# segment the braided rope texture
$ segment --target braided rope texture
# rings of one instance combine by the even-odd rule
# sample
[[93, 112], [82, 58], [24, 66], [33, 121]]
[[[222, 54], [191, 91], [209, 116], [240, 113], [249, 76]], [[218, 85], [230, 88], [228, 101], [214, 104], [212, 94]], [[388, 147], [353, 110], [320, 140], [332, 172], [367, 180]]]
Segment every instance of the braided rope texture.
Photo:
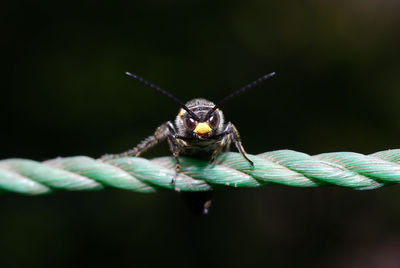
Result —
[[95, 190], [111, 187], [146, 193], [157, 192], [164, 189], [170, 189], [178, 191], [206, 191], [223, 187], [260, 187], [279, 184], [297, 187], [315, 187], [333, 185], [362, 190], [373, 189], [400, 182], [400, 149], [382, 151], [368, 155], [350, 152], [325, 153], [312, 156], [303, 153], [290, 150], [280, 150], [268, 152], [257, 155], [247, 155], [254, 163], [254, 168], [238, 153], [229, 152], [221, 154], [213, 164], [192, 158], [180, 157], [182, 168], [176, 179], [175, 185], [170, 183], [175, 174], [175, 160], [171, 157], [162, 157], [149, 160], [138, 157], [129, 157], [102, 161], [84, 156], [57, 158], [40, 163], [35, 161], [24, 159], [6, 159], [0, 161], [0, 191], [31, 195], [45, 194], [60, 190], [70, 191]]

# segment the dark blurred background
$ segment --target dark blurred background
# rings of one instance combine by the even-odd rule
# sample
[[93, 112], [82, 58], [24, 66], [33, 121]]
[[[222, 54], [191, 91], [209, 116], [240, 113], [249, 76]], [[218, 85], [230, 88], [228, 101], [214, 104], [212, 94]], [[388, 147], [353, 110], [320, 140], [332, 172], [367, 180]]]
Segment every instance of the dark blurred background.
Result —
[[[1, 49], [2, 53], [0, 158], [22, 157], [40, 161], [61, 156], [85, 155], [93, 157], [127, 150], [152, 133], [158, 125], [177, 116], [178, 107], [172, 101], [124, 75], [125, 70], [135, 73], [168, 90], [184, 101], [197, 97], [218, 101], [227, 94], [264, 74], [275, 71], [277, 76], [223, 106], [225, 117], [239, 128], [246, 150], [253, 154], [279, 149], [292, 149], [311, 154], [338, 151], [352, 151], [366, 154], [399, 147], [400, 125], [400, 30], [399, 2], [394, 0], [308, 1], [154, 1], [80, 1], [76, 3], [47, 1], [6, 1], [1, 4]], [[214, 266], [329, 267], [400, 267], [400, 188], [396, 186], [370, 191], [357, 191], [335, 187], [314, 189], [305, 189], [277, 186], [259, 189], [228, 189], [218, 191], [209, 215], [202, 217], [191, 214], [178, 193], [143, 194], [111, 189], [98, 192], [68, 192], [36, 197], [29, 197], [9, 194], [0, 196], [0, 267], [71, 267], [155, 265], [193, 266], [202, 267]], [[146, 154], [148, 158], [171, 154], [164, 143]]]

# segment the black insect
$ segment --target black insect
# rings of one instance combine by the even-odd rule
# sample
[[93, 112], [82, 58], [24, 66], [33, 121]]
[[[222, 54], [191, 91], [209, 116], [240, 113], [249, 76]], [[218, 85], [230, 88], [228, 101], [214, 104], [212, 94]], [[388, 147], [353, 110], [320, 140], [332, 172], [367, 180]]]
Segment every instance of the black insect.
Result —
[[176, 171], [179, 172], [180, 168], [179, 155], [187, 155], [201, 157], [209, 155], [211, 156], [210, 162], [213, 162], [215, 158], [220, 152], [228, 150], [232, 142], [233, 142], [243, 157], [253, 166], [253, 162], [247, 157], [241, 142], [238, 130], [231, 122], [225, 123], [223, 113], [219, 108], [228, 100], [253, 87], [276, 74], [273, 72], [263, 76], [227, 96], [216, 104], [205, 99], [199, 98], [191, 100], [185, 104], [173, 95], [148, 81], [134, 74], [126, 72], [127, 75], [165, 95], [181, 106], [181, 108], [173, 124], [171, 121], [167, 121], [157, 128], [154, 134], [141, 142], [134, 148], [126, 152], [119, 154], [109, 154], [102, 157], [105, 158], [117, 158], [131, 156], [138, 156], [158, 143], [167, 140], [176, 161]]
[[[274, 72], [263, 76], [227, 96], [216, 104], [205, 99], [199, 98], [191, 100], [185, 104], [173, 95], [148, 81], [134, 74], [126, 72], [127, 75], [165, 95], [181, 106], [174, 122], [168, 121], [164, 123], [156, 129], [155, 133], [141, 142], [134, 148], [126, 152], [119, 154], [108, 154], [101, 157], [104, 159], [125, 157], [132, 156], [138, 156], [150, 148], [163, 141], [167, 140], [176, 161], [176, 175], [180, 170], [180, 166], [179, 155], [187, 155], [199, 158], [209, 157], [212, 163], [220, 152], [229, 150], [232, 141], [240, 153], [249, 163], [250, 165], [254, 166], [253, 162], [247, 157], [241, 142], [238, 130], [231, 122], [225, 123], [223, 113], [219, 108], [227, 101], [262, 82], [275, 74]], [[171, 183], [175, 183], [175, 177], [171, 179]], [[205, 210], [209, 208], [204, 207]]]

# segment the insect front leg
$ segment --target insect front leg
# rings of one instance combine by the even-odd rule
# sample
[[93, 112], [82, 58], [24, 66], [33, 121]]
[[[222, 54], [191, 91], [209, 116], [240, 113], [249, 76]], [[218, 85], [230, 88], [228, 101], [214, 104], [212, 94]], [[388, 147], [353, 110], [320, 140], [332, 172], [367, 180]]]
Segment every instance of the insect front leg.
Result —
[[173, 125], [171, 124], [169, 127], [169, 131], [170, 131], [167, 139], [171, 152], [172, 152], [176, 162], [175, 168], [175, 172], [174, 176], [171, 181], [171, 184], [175, 184], [176, 179], [181, 168], [179, 157], [180, 151], [180, 147], [185, 146], [186, 146], [186, 142], [183, 139], [179, 138]]
[[150, 148], [161, 142], [171, 135], [170, 133], [170, 129], [171, 125], [173, 127], [172, 123], [169, 121], [164, 123], [156, 129], [155, 133], [151, 136], [150, 136], [141, 142], [134, 148], [125, 152], [118, 154], [107, 154], [102, 156], [101, 159], [112, 159], [133, 156], [138, 156], [149, 149]]
[[227, 142], [226, 140], [225, 145], [229, 146], [230, 142], [233, 142], [241, 155], [248, 161], [251, 166], [254, 166], [254, 164], [247, 156], [244, 148], [241, 142], [239, 133], [235, 126], [231, 123], [230, 122], [226, 125], [224, 133], [225, 132], [227, 136]]
[[216, 160], [215, 159], [223, 150], [226, 151], [228, 150], [231, 142], [231, 138], [229, 134], [230, 133], [224, 132], [220, 141], [217, 141], [217, 146], [215, 150], [213, 152], [211, 158], [209, 162], [212, 163]]

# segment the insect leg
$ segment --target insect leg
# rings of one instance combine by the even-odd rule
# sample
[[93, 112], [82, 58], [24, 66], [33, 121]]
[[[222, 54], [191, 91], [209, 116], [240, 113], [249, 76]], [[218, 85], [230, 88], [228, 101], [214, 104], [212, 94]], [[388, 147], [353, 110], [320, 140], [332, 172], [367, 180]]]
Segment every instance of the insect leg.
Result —
[[230, 139], [233, 141], [239, 152], [249, 163], [252, 166], [254, 166], [254, 163], [248, 158], [244, 149], [241, 142], [239, 133], [235, 126], [231, 123], [229, 122], [227, 125], [226, 130], [229, 134]]
[[168, 137], [168, 142], [170, 149], [172, 152], [176, 162], [175, 167], [175, 172], [173, 177], [171, 181], [171, 184], [175, 184], [175, 182], [181, 167], [179, 159], [179, 149], [173, 136], [172, 135]]
[[176, 162], [175, 168], [175, 172], [174, 176], [171, 181], [171, 184], [175, 184], [175, 182], [181, 167], [179, 158], [180, 150], [180, 146], [185, 146], [186, 142], [178, 137], [176, 133], [176, 131], [172, 123], [169, 127], [169, 134], [167, 138], [168, 143], [171, 151], [172, 152]]
[[221, 153], [223, 149], [226, 149], [228, 145], [229, 147], [230, 141], [230, 134], [226, 133], [221, 140], [217, 142], [217, 146], [215, 150], [213, 152], [211, 158], [209, 162], [212, 163], [213, 163], [217, 155]]
[[170, 134], [170, 125], [172, 125], [173, 124], [169, 121], [164, 123], [156, 129], [155, 133], [151, 136], [150, 136], [141, 142], [134, 148], [125, 152], [118, 154], [107, 154], [102, 156], [101, 159], [112, 159], [124, 157], [134, 156], [138, 156], [142, 154], [144, 152], [158, 143], [161, 142], [167, 138]]

